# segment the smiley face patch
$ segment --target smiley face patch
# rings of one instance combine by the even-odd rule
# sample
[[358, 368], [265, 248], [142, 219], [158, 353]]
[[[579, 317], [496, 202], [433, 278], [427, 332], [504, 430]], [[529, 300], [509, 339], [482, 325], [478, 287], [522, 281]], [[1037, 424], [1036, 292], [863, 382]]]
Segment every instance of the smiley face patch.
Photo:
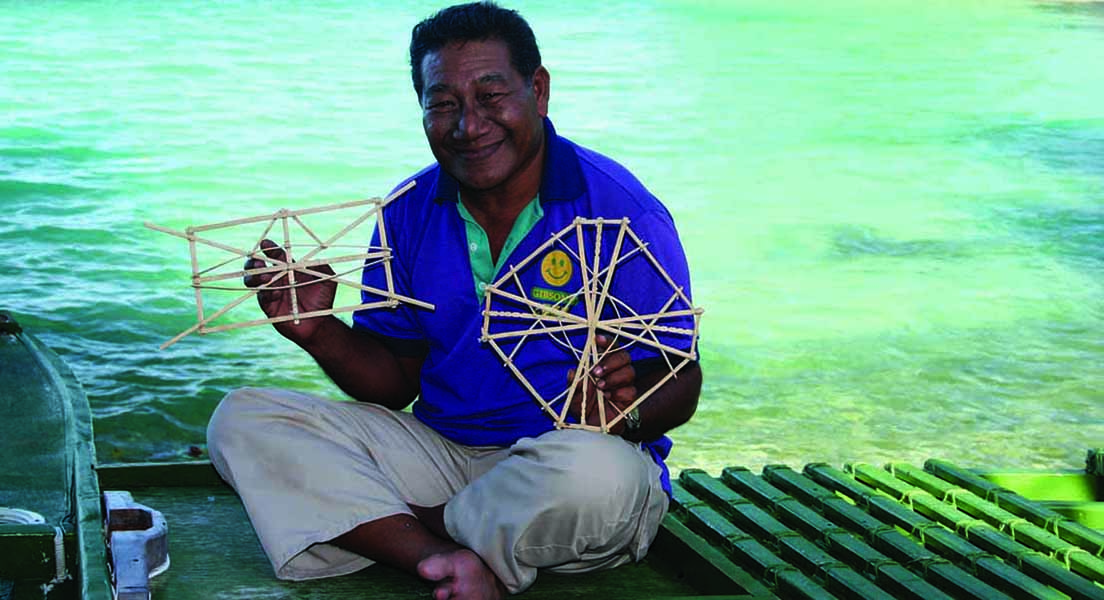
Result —
[[543, 257], [540, 268], [541, 275], [545, 282], [552, 286], [559, 287], [565, 285], [570, 279], [573, 272], [572, 264], [567, 254], [564, 251], [556, 249], [549, 252]]

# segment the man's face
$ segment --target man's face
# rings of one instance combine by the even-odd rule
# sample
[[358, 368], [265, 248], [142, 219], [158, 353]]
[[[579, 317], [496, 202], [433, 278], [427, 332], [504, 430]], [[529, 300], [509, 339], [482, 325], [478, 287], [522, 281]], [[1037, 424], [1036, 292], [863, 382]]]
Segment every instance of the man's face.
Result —
[[449, 44], [437, 51], [425, 54], [421, 66], [424, 85], [421, 99], [424, 129], [433, 154], [443, 168], [466, 188], [487, 191], [508, 183], [515, 177], [539, 167], [536, 162], [543, 144], [542, 118], [547, 115], [549, 76], [543, 67], [538, 68], [530, 85], [511, 65], [508, 47], [498, 39]]

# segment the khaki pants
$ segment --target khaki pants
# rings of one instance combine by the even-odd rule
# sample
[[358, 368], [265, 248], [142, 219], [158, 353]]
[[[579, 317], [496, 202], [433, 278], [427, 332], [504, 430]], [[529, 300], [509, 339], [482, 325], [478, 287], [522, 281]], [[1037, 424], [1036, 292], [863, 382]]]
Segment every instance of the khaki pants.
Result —
[[360, 524], [396, 514], [412, 514], [409, 506], [445, 505], [444, 524], [454, 540], [478, 553], [513, 594], [528, 588], [541, 568], [564, 572], [580, 572], [616, 566], [644, 556], [668, 507], [659, 479], [660, 470], [645, 450], [618, 437], [578, 430], [555, 430], [534, 438], [524, 438], [511, 447], [467, 447], [445, 439], [409, 414], [366, 403], [333, 401], [284, 390], [246, 388], [229, 393], [216, 410], [208, 427], [209, 454], [216, 469], [238, 492], [265, 551], [279, 578], [297, 580], [348, 574], [373, 564], [370, 560], [326, 543]]

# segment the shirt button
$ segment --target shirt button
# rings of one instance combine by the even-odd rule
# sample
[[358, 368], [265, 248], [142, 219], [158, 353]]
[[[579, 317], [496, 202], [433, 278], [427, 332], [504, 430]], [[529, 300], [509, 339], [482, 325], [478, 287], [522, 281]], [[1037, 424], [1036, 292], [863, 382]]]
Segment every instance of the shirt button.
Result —
[[471, 242], [469, 246], [471, 252], [474, 253], [476, 252], [478, 248], [478, 244], [475, 242]]

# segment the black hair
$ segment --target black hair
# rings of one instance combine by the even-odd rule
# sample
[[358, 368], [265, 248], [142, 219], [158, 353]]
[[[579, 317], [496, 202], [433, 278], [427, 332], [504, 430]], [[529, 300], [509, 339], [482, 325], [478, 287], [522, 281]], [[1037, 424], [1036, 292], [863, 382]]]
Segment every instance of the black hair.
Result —
[[414, 88], [420, 99], [424, 85], [421, 69], [423, 59], [426, 54], [436, 51], [453, 42], [482, 41], [492, 39], [503, 41], [509, 50], [512, 65], [528, 82], [541, 64], [541, 57], [532, 29], [517, 11], [502, 8], [490, 1], [482, 1], [448, 7], [419, 23], [413, 28], [410, 49], [411, 72]]

